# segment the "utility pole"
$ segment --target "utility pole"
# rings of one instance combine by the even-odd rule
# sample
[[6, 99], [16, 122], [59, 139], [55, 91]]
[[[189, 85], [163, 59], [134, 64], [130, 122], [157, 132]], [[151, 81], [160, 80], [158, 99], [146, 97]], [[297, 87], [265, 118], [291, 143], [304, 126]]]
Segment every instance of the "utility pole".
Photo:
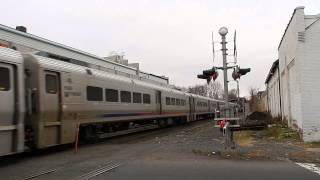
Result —
[[237, 84], [237, 101], [239, 102], [240, 95], [239, 86], [239, 82], [240, 81], [236, 80]]
[[222, 49], [223, 65], [224, 83], [224, 97], [226, 108], [225, 113], [225, 117], [229, 117], [229, 108], [228, 101], [229, 103], [228, 90], [228, 75], [227, 70], [228, 72], [227, 61], [227, 52], [226, 43], [227, 45], [226, 38], [226, 34], [228, 33], [228, 29], [225, 27], [221, 27], [219, 30], [219, 34], [221, 35], [222, 41], [221, 40]]

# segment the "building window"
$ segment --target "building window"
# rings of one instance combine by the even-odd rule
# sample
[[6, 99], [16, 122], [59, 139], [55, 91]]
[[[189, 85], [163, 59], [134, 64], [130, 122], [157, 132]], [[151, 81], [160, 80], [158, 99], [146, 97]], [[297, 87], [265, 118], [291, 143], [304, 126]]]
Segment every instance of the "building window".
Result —
[[140, 103], [142, 102], [141, 98], [142, 100], [142, 94], [141, 93], [133, 92], [133, 103]]
[[9, 91], [10, 89], [10, 72], [8, 68], [0, 67], [0, 91]]
[[56, 94], [58, 89], [58, 82], [57, 77], [56, 75], [46, 74], [45, 78], [46, 86], [46, 92], [50, 94]]
[[127, 91], [121, 91], [120, 94], [121, 98], [121, 102], [127, 103], [131, 103], [131, 92]]
[[150, 100], [151, 99], [149, 94], [143, 94], [143, 103], [146, 104], [150, 104], [151, 103]]
[[170, 98], [168, 97], [166, 97], [166, 105], [170, 105]]
[[99, 87], [89, 86], [87, 86], [87, 100], [90, 101], [102, 101], [103, 99], [103, 89]]
[[118, 90], [112, 89], [105, 89], [105, 91], [106, 101], [111, 102], [118, 102], [119, 100], [118, 94]]

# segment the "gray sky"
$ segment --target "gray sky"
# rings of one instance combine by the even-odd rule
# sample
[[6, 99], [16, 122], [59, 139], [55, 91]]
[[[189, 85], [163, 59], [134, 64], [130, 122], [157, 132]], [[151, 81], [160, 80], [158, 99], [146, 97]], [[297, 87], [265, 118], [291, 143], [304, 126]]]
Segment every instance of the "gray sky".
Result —
[[[305, 14], [320, 14], [320, 0], [269, 0], [265, 1], [253, 0], [230, 0], [226, 1], [206, 0], [116, 0], [112, 1], [104, 0], [28, 0], [24, 1], [2, 0], [0, 8], [1, 16], [0, 23], [8, 26], [25, 25], [30, 33], [101, 56], [107, 56], [111, 51], [124, 52], [130, 62], [139, 62], [142, 70], [156, 74], [169, 76], [170, 82], [179, 86], [187, 86], [204, 83], [204, 80], [197, 79], [196, 75], [203, 70], [212, 66], [211, 34], [213, 30], [215, 42], [221, 40], [217, 30], [222, 26], [226, 26], [229, 30], [227, 37], [229, 49], [232, 49], [233, 33], [236, 28], [237, 32], [238, 63], [242, 67], [249, 67], [253, 70], [247, 75], [241, 78], [241, 94], [246, 95], [249, 87], [255, 87], [264, 88], [264, 82], [272, 63], [277, 57], [277, 47], [295, 7], [305, 6]], [[216, 51], [215, 65], [221, 65], [221, 52]], [[215, 50], [221, 49], [221, 45], [216, 43]], [[217, 80], [222, 82], [222, 71]], [[235, 87], [236, 83], [230, 82], [230, 88]], [[229, 60], [234, 59], [230, 55]]]

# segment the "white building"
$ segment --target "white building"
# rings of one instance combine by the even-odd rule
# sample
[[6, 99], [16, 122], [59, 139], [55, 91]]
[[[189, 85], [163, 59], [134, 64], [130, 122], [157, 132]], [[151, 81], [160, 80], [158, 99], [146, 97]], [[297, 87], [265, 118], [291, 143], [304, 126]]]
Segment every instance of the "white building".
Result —
[[267, 109], [273, 118], [281, 118], [281, 104], [280, 89], [279, 70], [279, 60], [276, 60], [272, 65], [272, 66], [267, 77], [266, 82], [265, 80], [267, 95]]
[[[294, 11], [281, 40], [278, 49], [279, 63], [281, 111], [282, 119], [288, 122], [288, 125], [298, 130], [302, 135], [304, 141], [320, 141], [320, 79], [319, 75], [320, 67], [320, 14], [316, 15], [304, 15], [304, 7], [297, 7]], [[276, 96], [269, 98], [277, 98]]]

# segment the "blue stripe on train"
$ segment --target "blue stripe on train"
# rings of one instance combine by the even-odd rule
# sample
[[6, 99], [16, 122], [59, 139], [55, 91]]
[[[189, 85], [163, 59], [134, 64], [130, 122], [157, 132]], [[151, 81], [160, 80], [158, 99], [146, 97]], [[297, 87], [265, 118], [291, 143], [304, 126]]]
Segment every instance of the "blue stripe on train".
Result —
[[130, 116], [135, 116], [144, 115], [144, 113], [111, 113], [107, 114], [103, 114], [102, 117], [115, 117]]

